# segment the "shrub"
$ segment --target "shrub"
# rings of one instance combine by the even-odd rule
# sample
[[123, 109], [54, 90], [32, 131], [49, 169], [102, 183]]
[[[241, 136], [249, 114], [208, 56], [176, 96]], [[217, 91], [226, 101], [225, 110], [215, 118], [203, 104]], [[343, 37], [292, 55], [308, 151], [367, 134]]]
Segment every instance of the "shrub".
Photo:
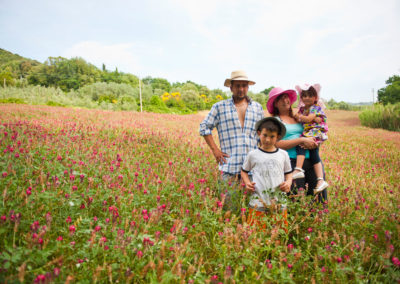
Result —
[[381, 128], [394, 131], [400, 131], [400, 103], [395, 104], [389, 104], [385, 106], [381, 105], [375, 105], [371, 108], [360, 113], [359, 117], [362, 125], [369, 127], [376, 128]]
[[4, 99], [0, 99], [0, 103], [12, 103], [21, 104], [25, 104], [25, 101], [23, 99], [17, 98], [6, 98]]
[[194, 91], [192, 90], [186, 90], [188, 91], [183, 91], [182, 95], [182, 99], [186, 106], [190, 109], [194, 111], [198, 110], [202, 110], [206, 108], [206, 105], [199, 95]]
[[65, 107], [65, 105], [60, 103], [49, 100], [50, 101], [47, 101], [46, 105], [51, 106], [58, 106]]
[[87, 85], [79, 89], [78, 92], [81, 96], [89, 96], [92, 100], [101, 102], [104, 101], [112, 102], [112, 100], [118, 100], [119, 97], [124, 96], [131, 96], [136, 99], [136, 94], [135, 89], [131, 85], [114, 83], [97, 82], [93, 84]]

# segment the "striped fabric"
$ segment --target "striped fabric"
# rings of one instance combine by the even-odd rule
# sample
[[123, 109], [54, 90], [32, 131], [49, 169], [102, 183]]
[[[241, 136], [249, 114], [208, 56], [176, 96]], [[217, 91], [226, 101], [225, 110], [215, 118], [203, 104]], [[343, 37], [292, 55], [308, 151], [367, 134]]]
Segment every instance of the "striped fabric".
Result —
[[214, 104], [208, 115], [200, 124], [200, 136], [212, 135], [212, 131], [216, 126], [218, 133], [221, 151], [228, 154], [227, 163], [218, 166], [222, 172], [233, 174], [239, 174], [243, 163], [246, 156], [249, 151], [257, 148], [258, 138], [255, 128], [255, 123], [264, 117], [264, 113], [261, 104], [251, 100], [248, 105], [245, 116], [244, 127], [241, 127], [237, 112], [232, 98]]

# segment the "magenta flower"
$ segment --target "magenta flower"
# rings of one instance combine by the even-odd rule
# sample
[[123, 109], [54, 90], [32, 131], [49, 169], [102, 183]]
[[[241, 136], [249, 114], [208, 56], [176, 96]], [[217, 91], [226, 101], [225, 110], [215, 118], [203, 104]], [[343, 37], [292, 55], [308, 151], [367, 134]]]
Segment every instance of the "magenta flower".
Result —
[[139, 259], [143, 257], [143, 252], [139, 250], [137, 253], [137, 256]]
[[41, 274], [37, 276], [34, 281], [36, 283], [45, 283], [46, 279], [45, 275]]
[[213, 275], [211, 278], [211, 281], [217, 281], [218, 280], [218, 276], [217, 275]]
[[392, 257], [392, 261], [395, 266], [400, 267], [400, 260], [396, 257]]

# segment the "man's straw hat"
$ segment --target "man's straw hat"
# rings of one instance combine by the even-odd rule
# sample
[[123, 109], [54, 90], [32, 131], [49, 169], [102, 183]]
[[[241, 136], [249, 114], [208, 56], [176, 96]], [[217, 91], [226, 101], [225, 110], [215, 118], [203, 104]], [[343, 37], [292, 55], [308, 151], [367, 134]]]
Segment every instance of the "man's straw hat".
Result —
[[231, 81], [246, 81], [250, 84], [248, 85], [253, 85], [256, 83], [253, 81], [249, 80], [245, 71], [241, 70], [236, 70], [238, 71], [232, 71], [231, 76], [231, 78], [225, 80], [224, 85], [224, 86], [229, 87], [231, 86]]

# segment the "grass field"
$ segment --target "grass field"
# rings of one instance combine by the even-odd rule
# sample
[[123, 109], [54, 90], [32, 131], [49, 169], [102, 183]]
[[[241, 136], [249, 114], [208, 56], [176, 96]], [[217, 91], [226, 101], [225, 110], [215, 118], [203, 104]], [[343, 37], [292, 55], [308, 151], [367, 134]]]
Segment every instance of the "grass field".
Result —
[[9, 283], [28, 282], [44, 283], [53, 282], [96, 282], [231, 283], [299, 282], [318, 283], [323, 282], [391, 283], [400, 281], [400, 133], [362, 127], [359, 122], [357, 112], [328, 111], [329, 139], [322, 147], [321, 154], [330, 186], [328, 206], [322, 207], [301, 196], [289, 206], [289, 232], [274, 229], [266, 217], [267, 231], [260, 231], [246, 223], [246, 195], [243, 187], [242, 210], [237, 215], [222, 211], [223, 196], [220, 192], [226, 185], [217, 182], [219, 173], [211, 153], [197, 132], [204, 113], [183, 116], [162, 114], [122, 112], [8, 104], [0, 104], [0, 281]]

